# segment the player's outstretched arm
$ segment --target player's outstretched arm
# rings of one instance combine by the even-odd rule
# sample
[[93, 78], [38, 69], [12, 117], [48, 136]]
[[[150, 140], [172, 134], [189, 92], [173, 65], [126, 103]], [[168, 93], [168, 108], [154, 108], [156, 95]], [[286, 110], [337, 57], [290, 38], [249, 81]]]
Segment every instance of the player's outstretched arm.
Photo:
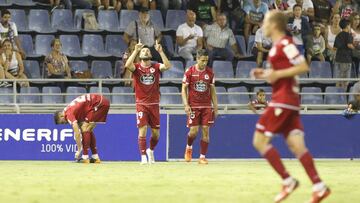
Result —
[[160, 65], [160, 71], [165, 71], [170, 69], [171, 68], [171, 64], [163, 50], [162, 46], [158, 42], [158, 40], [156, 40], [155, 47], [156, 51], [160, 54], [162, 61], [163, 64]]
[[135, 68], [134, 61], [136, 57], [140, 51], [144, 46], [141, 42], [140, 39], [138, 43], [138, 44], [135, 45], [135, 49], [134, 50], [128, 59], [125, 64], [125, 69], [126, 67], [129, 71], [134, 72], [135, 70]]
[[215, 85], [212, 85], [210, 86], [211, 90], [210, 88], [211, 94], [211, 96], [213, 107], [215, 117], [217, 117], [218, 113], [218, 102], [217, 98]]
[[191, 108], [188, 102], [188, 84], [183, 83], [182, 85], [182, 89], [181, 93], [182, 99], [184, 105], [185, 111], [187, 115], [190, 115], [191, 111]]

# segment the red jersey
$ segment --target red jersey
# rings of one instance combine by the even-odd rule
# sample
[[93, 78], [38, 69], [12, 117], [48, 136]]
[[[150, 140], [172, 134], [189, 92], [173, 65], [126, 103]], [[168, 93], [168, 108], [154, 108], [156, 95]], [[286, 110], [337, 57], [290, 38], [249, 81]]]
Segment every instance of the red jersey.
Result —
[[139, 104], [146, 105], [159, 104], [160, 99], [159, 82], [161, 72], [160, 69], [160, 63], [152, 64], [151, 66], [147, 67], [142, 67], [140, 63], [136, 63], [138, 64], [135, 64], [135, 69], [133, 73], [134, 88], [135, 88], [136, 103]]
[[[280, 40], [276, 43], [273, 46], [269, 52], [268, 58], [268, 62], [273, 70], [287, 69], [291, 67], [304, 61], [306, 59], [300, 53], [296, 46], [293, 42], [291, 37], [285, 36]], [[300, 108], [299, 86], [298, 81], [298, 76], [293, 77], [283, 78], [278, 80], [272, 84], [273, 89], [272, 94], [272, 100], [268, 106], [279, 107], [294, 110], [299, 110]]]
[[96, 94], [84, 94], [74, 99], [71, 103], [67, 105], [63, 111], [64, 113], [65, 119], [71, 124], [75, 123], [76, 122], [82, 122], [87, 121], [92, 122], [96, 122], [96, 120], [93, 120], [94, 116], [99, 108], [104, 104], [108, 105], [108, 100], [104, 97], [102, 95]]
[[214, 74], [211, 68], [207, 67], [202, 71], [197, 70], [196, 66], [194, 65], [187, 69], [184, 75], [183, 82], [184, 84], [188, 84], [188, 102], [191, 107], [199, 107], [197, 108], [206, 107], [210, 107], [212, 106], [211, 93], [210, 86], [215, 84], [215, 81]]

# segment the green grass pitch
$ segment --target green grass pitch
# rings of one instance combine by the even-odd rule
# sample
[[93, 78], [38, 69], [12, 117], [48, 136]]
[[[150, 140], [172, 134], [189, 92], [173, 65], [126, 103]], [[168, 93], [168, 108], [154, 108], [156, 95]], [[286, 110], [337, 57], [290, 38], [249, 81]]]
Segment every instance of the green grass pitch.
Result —
[[[273, 198], [280, 189], [280, 179], [267, 164], [265, 161], [234, 161], [222, 162], [210, 161], [209, 165], [199, 165], [195, 162], [191, 163], [177, 162], [165, 162], [147, 166], [141, 166], [136, 162], [104, 162], [100, 164], [80, 164], [67, 162], [45, 161], [0, 161], [1, 186], [0, 203], [69, 203], [73, 202], [80, 203], [88, 203], [92, 202], [103, 203], [115, 202], [120, 203], [138, 202], [143, 203], [207, 203], [211, 202], [218, 203], [263, 203], [272, 202]], [[353, 203], [360, 202], [360, 162], [343, 160], [335, 161], [328, 161], [318, 160], [317, 165], [322, 177], [331, 188], [333, 193], [325, 202], [340, 203]], [[300, 164], [296, 161], [285, 161], [286, 166], [293, 176], [300, 180], [300, 188], [284, 202], [306, 202], [311, 196], [311, 184]]]

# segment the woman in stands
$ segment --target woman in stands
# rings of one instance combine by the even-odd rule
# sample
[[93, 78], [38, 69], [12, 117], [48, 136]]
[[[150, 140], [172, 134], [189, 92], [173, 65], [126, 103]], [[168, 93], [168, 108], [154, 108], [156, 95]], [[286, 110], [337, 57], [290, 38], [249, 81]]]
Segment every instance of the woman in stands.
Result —
[[353, 42], [355, 49], [351, 52], [353, 52], [353, 58], [355, 58], [356, 64], [356, 67], [358, 67], [357, 65], [358, 65], [360, 58], [360, 14], [355, 12], [351, 14], [350, 19], [351, 31], [353, 38]]
[[327, 57], [329, 57], [332, 62], [335, 55], [335, 51], [334, 44], [336, 36], [341, 32], [341, 29], [339, 24], [341, 19], [340, 14], [334, 14], [332, 17], [331, 21], [331, 25], [328, 26], [328, 29], [326, 29], [326, 36], [327, 46], [326, 44], [327, 50]]
[[[1, 77], [1, 73], [2, 71], [6, 79], [27, 79], [27, 77], [24, 72], [24, 67], [22, 59], [20, 54], [13, 49], [13, 45], [9, 39], [5, 39], [2, 43], [2, 49], [3, 51], [0, 58], [0, 65], [1, 69], [0, 74], [0, 79]], [[29, 87], [29, 82], [19, 82], [20, 86], [23, 87]], [[7, 82], [2, 82], [0, 86], [10, 86]]]

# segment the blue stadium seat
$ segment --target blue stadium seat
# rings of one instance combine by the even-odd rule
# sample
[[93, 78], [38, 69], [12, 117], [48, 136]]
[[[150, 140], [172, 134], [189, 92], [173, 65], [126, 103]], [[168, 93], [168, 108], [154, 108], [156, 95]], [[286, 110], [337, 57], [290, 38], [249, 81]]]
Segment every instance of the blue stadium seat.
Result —
[[220, 93], [225, 93], [227, 92], [225, 88], [226, 87], [216, 87], [216, 89], [218, 101], [219, 104], [226, 104], [230, 103], [228, 101], [228, 96], [226, 94], [222, 94]]
[[89, 64], [85, 61], [69, 61], [69, 65], [72, 71], [77, 72], [77, 71], [82, 72], [89, 70], [88, 65]]
[[31, 0], [12, 0], [13, 4], [20, 6], [32, 7], [36, 6], [36, 3]]
[[[110, 99], [110, 89], [107, 87], [103, 87], [100, 89], [99, 87], [93, 86], [91, 87], [90, 88], [89, 93], [96, 93], [104, 95], [109, 101]], [[101, 89], [101, 94], [100, 92]]]
[[198, 62], [194, 61], [187, 61], [185, 67], [185, 69], [187, 69], [192, 66], [196, 64]]
[[41, 101], [41, 99], [40, 95], [26, 95], [29, 94], [39, 94], [40, 92], [38, 88], [39, 87], [21, 87], [20, 92], [20, 94], [25, 94], [19, 96], [19, 103], [40, 103]]
[[93, 60], [91, 66], [91, 71], [93, 78], [113, 78], [112, 67], [110, 62], [108, 61], [101, 61]]
[[248, 43], [247, 48], [247, 55], [250, 56], [252, 55], [252, 49], [255, 43], [255, 35], [251, 35], [250, 34]]
[[76, 29], [80, 29], [80, 30], [82, 29], [82, 25], [83, 13], [90, 12], [88, 13], [93, 13], [95, 16], [95, 14], [94, 10], [88, 9], [77, 9], [75, 10], [74, 19], [74, 24]]
[[99, 28], [110, 32], [118, 32], [120, 31], [119, 27], [119, 23], [118, 19], [119, 19], [117, 12], [114, 10], [99, 10], [98, 17]]
[[11, 21], [15, 23], [19, 32], [30, 32], [27, 22], [28, 22], [26, 15], [25, 10], [21, 9], [9, 9], [9, 10], [11, 14]]
[[[176, 87], [160, 87], [161, 96], [160, 100], [160, 104], [182, 104], [182, 101], [180, 93], [178, 88]], [[179, 93], [176, 95], [165, 95], [168, 93]]]
[[134, 104], [135, 102], [135, 96], [133, 94], [134, 92], [132, 88], [130, 87], [115, 87], [112, 89], [112, 93], [127, 93], [130, 95], [112, 95], [112, 103], [117, 104]]
[[[251, 70], [257, 67], [257, 66], [256, 62], [252, 61], [238, 61], [236, 69], [235, 76], [237, 78], [249, 78], [250, 80], [250, 74]], [[258, 81], [248, 81], [245, 83], [252, 84], [263, 84], [266, 82]]]
[[101, 35], [87, 34], [86, 33], [83, 37], [82, 44], [82, 51], [84, 54], [96, 57], [110, 57], [111, 55], [105, 52], [104, 47], [103, 39]]
[[47, 104], [53, 104], [64, 103], [64, 97], [61, 95], [54, 95], [56, 94], [60, 94], [61, 92], [61, 91], [60, 87], [48, 86], [42, 88], [42, 93], [45, 94], [55, 94], [53, 95], [42, 95], [42, 103]]
[[67, 9], [55, 9], [52, 14], [51, 19], [51, 24], [54, 29], [57, 29], [63, 32], [78, 32], [81, 30], [75, 28], [74, 23], [73, 14], [71, 10]]
[[35, 31], [39, 33], [55, 33], [57, 30], [51, 27], [49, 14], [47, 10], [37, 9], [34, 9], [30, 10], [28, 18], [29, 22], [29, 29], [33, 31]]
[[266, 95], [266, 100], [269, 101], [271, 100], [272, 87], [268, 86], [257, 86], [256, 88], [255, 86], [253, 90], [254, 94], [252, 96], [253, 99], [256, 99], [256, 92], [260, 91], [259, 90], [259, 89], [263, 89], [265, 91]]
[[41, 78], [40, 69], [40, 67], [38, 61], [32, 60], [25, 60], [23, 61], [24, 67], [24, 72], [30, 80], [31, 79], [37, 79]]
[[12, 2], [7, 0], [0, 0], [0, 7], [8, 7], [12, 5]]
[[114, 77], [117, 78], [121, 78], [121, 76], [124, 70], [124, 65], [122, 60], [118, 60], [115, 62], [114, 73]]
[[130, 22], [137, 20], [139, 16], [139, 12], [135, 10], [121, 10], [120, 13], [119, 17], [120, 25], [120, 30], [125, 31]]
[[52, 35], [36, 35], [35, 40], [35, 50], [36, 54], [44, 56], [47, 56], [51, 51], [51, 42], [55, 37]]
[[122, 57], [124, 53], [127, 49], [128, 47], [126, 43], [121, 35], [107, 35], [106, 37], [105, 48], [106, 52], [116, 57]]
[[[9, 104], [14, 103], [13, 96], [11, 95], [0, 95], [0, 103], [3, 104]], [[1, 87], [0, 90], [0, 94], [11, 94], [13, 93], [13, 89], [12, 87], [8, 88]]]
[[[347, 104], [346, 95], [325, 95], [325, 104]], [[326, 93], [343, 93], [345, 92], [343, 88], [337, 87], [326, 87], [325, 92]]]
[[[228, 61], [219, 61], [215, 60], [214, 62], [213, 60], [213, 69], [215, 76], [215, 78], [228, 78], [233, 79], [234, 77], [233, 67], [232, 62]], [[234, 82], [229, 81], [221, 80], [219, 82], [225, 83], [228, 84], [234, 83], [238, 83], [239, 82], [233, 81]]]
[[164, 30], [164, 23], [162, 15], [160, 10], [150, 10], [149, 13], [151, 21], [155, 26], [161, 30]]
[[21, 43], [21, 45], [26, 54], [27, 57], [39, 57], [42, 55], [37, 55], [35, 52], [33, 43], [33, 39], [32, 39], [31, 35], [23, 34], [21, 34], [18, 36]]
[[70, 57], [77, 58], [82, 58], [88, 56], [84, 54], [83, 55], [81, 48], [80, 41], [77, 35], [60, 35], [60, 37], [59, 37], [62, 44], [62, 52], [66, 55]]
[[181, 24], [185, 23], [186, 19], [186, 12], [183, 10], [168, 10], [166, 16], [166, 23], [165, 27], [172, 30], [177, 30], [178, 26]]
[[67, 87], [66, 93], [71, 94], [73, 95], [66, 95], [65, 98], [65, 103], [69, 103], [77, 97], [79, 96], [87, 93], [86, 89], [84, 87], [80, 87], [70, 86], [72, 87]]
[[237, 44], [241, 54], [246, 55], [247, 55], [247, 52], [245, 40], [244, 36], [240, 35], [236, 35], [235, 37], [237, 42]]
[[[329, 62], [313, 61], [312, 61], [310, 65], [309, 79], [310, 78], [332, 78], [332, 75], [331, 66]], [[321, 81], [318, 83], [326, 84], [330, 84], [335, 82], [330, 82]]]
[[[228, 96], [229, 104], [245, 104], [249, 103], [250, 99], [249, 100], [249, 95], [241, 94], [229, 94]], [[246, 87], [240, 86], [242, 87], [233, 87], [228, 89], [228, 92], [231, 93], [247, 93], [248, 91]]]
[[[180, 61], [170, 61], [172, 65], [172, 67], [168, 70], [163, 72], [162, 75], [163, 78], [176, 78], [180, 79], [184, 77], [184, 70], [183, 63]], [[167, 81], [164, 83], [171, 82], [175, 84], [180, 84], [183, 82], [181, 81]]]
[[164, 45], [167, 51], [169, 52], [170, 56], [171, 57], [175, 57], [176, 55], [174, 45], [172, 38], [172, 36], [168, 35], [164, 35], [163, 38]]
[[[301, 95], [301, 103], [304, 104], [322, 104], [324, 103], [322, 95], [304, 94], [305, 95]], [[322, 93], [321, 88], [317, 87], [303, 87], [301, 92], [304, 93]]]

